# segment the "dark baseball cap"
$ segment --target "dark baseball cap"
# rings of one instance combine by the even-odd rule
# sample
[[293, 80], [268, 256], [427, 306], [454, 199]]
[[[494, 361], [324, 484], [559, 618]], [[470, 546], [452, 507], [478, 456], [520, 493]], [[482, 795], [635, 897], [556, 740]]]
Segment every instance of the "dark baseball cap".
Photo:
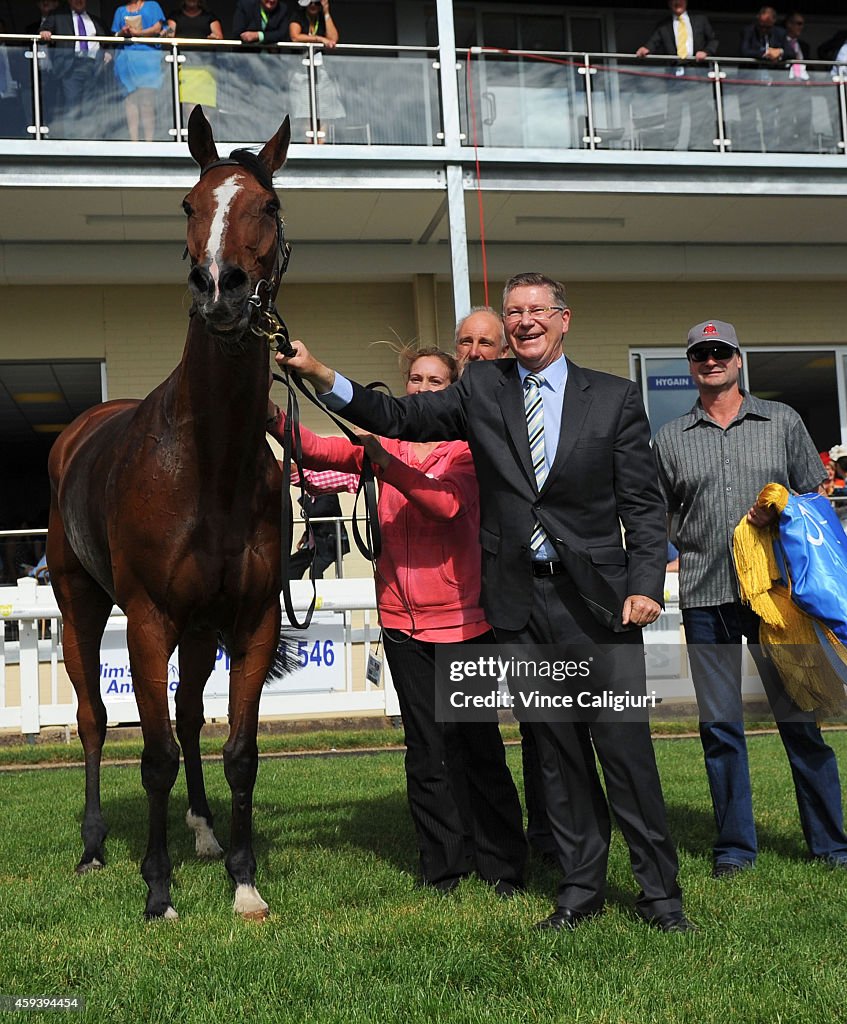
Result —
[[687, 340], [687, 351], [698, 345], [722, 342], [740, 351], [740, 345], [738, 341], [735, 329], [732, 324], [718, 320], [709, 320], [700, 323], [690, 329]]

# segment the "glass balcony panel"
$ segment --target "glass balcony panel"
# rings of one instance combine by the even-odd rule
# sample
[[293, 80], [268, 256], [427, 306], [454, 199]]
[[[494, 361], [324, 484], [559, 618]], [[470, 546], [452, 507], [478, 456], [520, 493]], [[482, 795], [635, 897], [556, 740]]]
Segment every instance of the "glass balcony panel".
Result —
[[809, 153], [837, 153], [840, 138], [838, 92], [829, 70], [811, 69], [807, 65], [795, 64], [787, 68], [724, 68], [723, 97], [726, 134], [731, 143], [730, 152]]
[[217, 47], [207, 49], [184, 47], [179, 51], [186, 59], [180, 66], [180, 100], [182, 104], [183, 124], [187, 123], [186, 115], [200, 101], [217, 138], [229, 142], [251, 145], [268, 138], [290, 111], [291, 80], [308, 70], [302, 64], [308, 58], [306, 53], [276, 48], [259, 51], [237, 50], [232, 51]]
[[40, 48], [45, 56], [39, 60], [42, 123], [47, 130], [46, 138], [53, 141], [82, 140], [133, 141], [167, 141], [173, 137], [168, 132], [173, 123], [170, 66], [164, 59], [170, 48], [144, 44], [87, 44], [94, 53], [80, 54], [74, 50], [74, 43], [68, 42]]
[[[316, 111], [323, 142], [342, 144], [435, 145], [440, 127], [438, 77], [432, 58], [329, 54], [319, 53], [315, 69]], [[184, 48], [185, 61], [181, 66], [181, 97], [184, 122], [201, 93], [208, 95], [204, 108], [218, 136], [228, 141], [253, 143], [266, 137], [288, 113], [292, 121], [292, 142], [311, 143], [312, 117], [308, 54], [286, 50], [230, 53]]]
[[23, 43], [0, 45], [0, 138], [8, 139], [17, 138], [30, 138], [25, 128], [32, 123], [32, 74], [31, 61], [26, 58], [25, 53], [31, 48]]
[[[580, 148], [582, 132], [574, 105], [583, 85], [577, 75], [578, 60], [556, 57], [555, 62], [539, 61], [532, 58], [500, 59], [483, 56], [470, 61], [470, 83], [467, 79], [467, 62], [462, 62], [459, 82], [461, 122], [467, 145], [525, 148]], [[475, 120], [471, 117], [471, 102]]]
[[597, 71], [592, 77], [592, 94], [595, 137], [600, 139], [598, 147], [674, 151], [714, 151], [717, 125], [713, 83], [708, 77], [708, 67], [681, 67], [647, 64], [643, 61], [629, 65], [617, 62], [607, 65], [595, 65]]
[[[404, 53], [397, 56], [345, 55], [337, 53], [315, 54], [321, 61], [315, 69], [317, 114], [320, 129], [326, 142], [338, 144], [440, 146], [441, 114], [438, 72], [433, 57]], [[308, 98], [303, 88], [309, 83], [306, 77], [298, 94], [292, 91], [291, 114], [305, 129], [308, 110], [303, 104]]]

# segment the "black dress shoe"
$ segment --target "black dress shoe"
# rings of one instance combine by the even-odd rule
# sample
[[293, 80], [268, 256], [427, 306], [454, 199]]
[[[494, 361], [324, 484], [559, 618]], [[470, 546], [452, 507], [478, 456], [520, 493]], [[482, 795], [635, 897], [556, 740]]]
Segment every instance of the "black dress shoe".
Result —
[[431, 892], [446, 896], [452, 894], [457, 889], [462, 877], [455, 877], [434, 882], [424, 880], [417, 882], [418, 888]]
[[574, 930], [583, 922], [598, 916], [603, 910], [583, 911], [577, 911], [567, 907], [560, 907], [548, 917], [536, 924], [536, 928], [543, 931], [550, 930], [556, 931], [563, 930]]
[[685, 933], [698, 931], [697, 926], [687, 918], [681, 910], [666, 913], [647, 919], [647, 923], [651, 926], [668, 933], [675, 932]]
[[510, 882], [502, 880], [498, 880], [493, 885], [495, 893], [502, 899], [509, 900], [518, 895], [522, 894], [525, 890], [523, 885], [519, 883]]

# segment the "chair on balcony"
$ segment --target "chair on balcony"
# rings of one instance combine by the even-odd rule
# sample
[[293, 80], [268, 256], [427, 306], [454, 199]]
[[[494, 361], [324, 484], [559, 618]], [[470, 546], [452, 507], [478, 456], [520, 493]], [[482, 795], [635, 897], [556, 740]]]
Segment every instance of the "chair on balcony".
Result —
[[372, 134], [371, 125], [368, 121], [361, 124], [348, 124], [345, 120], [337, 121], [327, 121], [325, 126], [326, 136], [326, 142], [330, 144], [363, 144], [368, 146], [372, 145]]
[[638, 115], [634, 113], [631, 106], [630, 111], [630, 126], [632, 141], [632, 148], [637, 150], [654, 149], [665, 149], [666, 119], [666, 113], [659, 113]]

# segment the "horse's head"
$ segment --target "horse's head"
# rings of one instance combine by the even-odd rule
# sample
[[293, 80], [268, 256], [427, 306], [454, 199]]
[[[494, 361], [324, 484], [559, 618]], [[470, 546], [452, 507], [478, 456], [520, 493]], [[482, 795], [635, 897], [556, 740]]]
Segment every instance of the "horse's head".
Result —
[[191, 154], [201, 169], [200, 179], [182, 203], [187, 217], [187, 250], [192, 266], [188, 282], [193, 298], [193, 309], [214, 333], [232, 338], [244, 332], [248, 326], [251, 296], [258, 295], [264, 305], [273, 303], [284, 267], [284, 243], [279, 202], [273, 187], [272, 176], [284, 163], [290, 139], [290, 126], [288, 117], [258, 155], [245, 150], [235, 151], [228, 160], [220, 160], [209, 123], [198, 106], [192, 111], [188, 126], [188, 143]]

